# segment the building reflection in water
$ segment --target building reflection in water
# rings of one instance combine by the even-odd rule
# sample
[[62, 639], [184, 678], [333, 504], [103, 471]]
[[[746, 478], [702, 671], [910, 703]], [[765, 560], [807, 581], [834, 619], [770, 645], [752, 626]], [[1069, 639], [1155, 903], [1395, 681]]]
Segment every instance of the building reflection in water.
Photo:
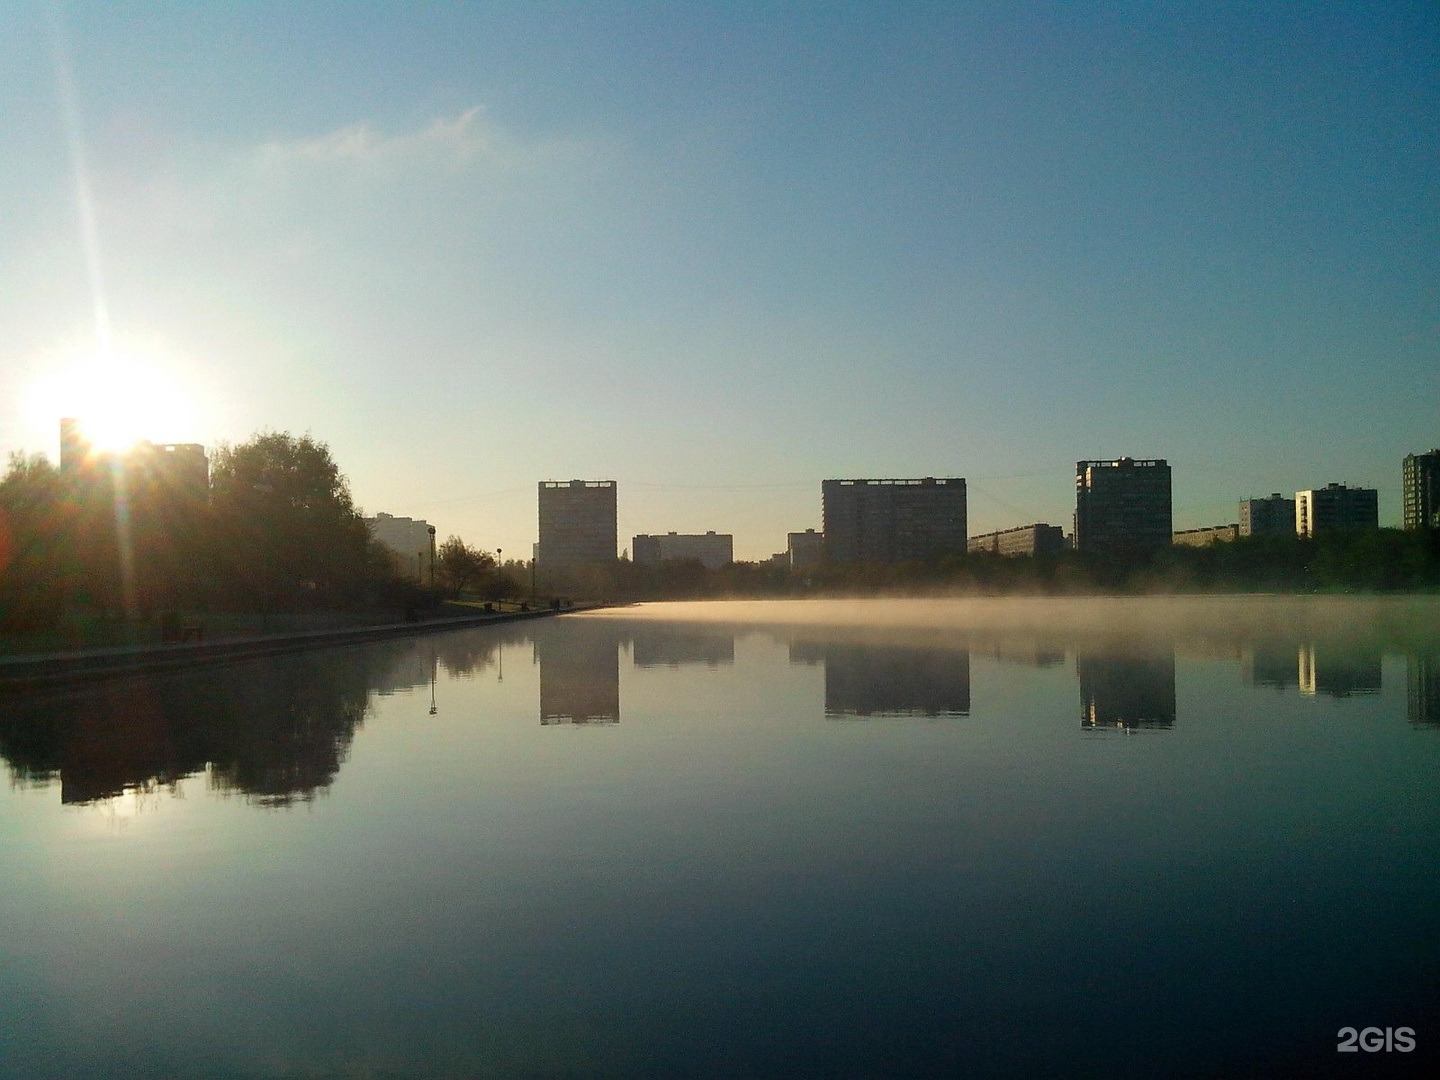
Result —
[[1440, 727], [1440, 651], [1412, 652], [1407, 655], [1407, 712], [1410, 723], [1414, 725]]
[[1285, 690], [1299, 686], [1300, 678], [1296, 658], [1296, 646], [1257, 643], [1248, 647], [1242, 654], [1242, 675], [1245, 683], [1250, 686]]
[[560, 626], [549, 623], [533, 628], [534, 659], [539, 667], [540, 722], [544, 726], [563, 724], [616, 724], [620, 718], [619, 653], [621, 641], [630, 635], [618, 623], [601, 619], [591, 620], [573, 619]]
[[1379, 649], [1362, 649], [1336, 646], [1329, 648], [1306, 644], [1299, 647], [1297, 675], [1300, 693], [1307, 696], [1324, 695], [1341, 698], [1357, 695], [1379, 693], [1382, 687], [1382, 658]]
[[1063, 646], [1052, 640], [1046, 640], [1033, 636], [998, 636], [971, 640], [971, 649], [1004, 664], [1015, 664], [1043, 669], [1055, 667], [1064, 663], [1066, 654]]
[[639, 625], [632, 631], [631, 640], [633, 665], [638, 668], [696, 665], [711, 667], [733, 666], [735, 662], [735, 636], [732, 630], [673, 628], [667, 625], [655, 626]]
[[[829, 642], [822, 648], [825, 668], [825, 711], [827, 716], [945, 716], [970, 714], [970, 670], [968, 650], [957, 648], [932, 648], [903, 645], [850, 642]], [[792, 644], [792, 663], [796, 653]]]
[[1129, 649], [1103, 652], [1082, 652], [1077, 655], [1077, 674], [1079, 678], [1083, 729], [1131, 730], [1137, 728], [1166, 729], [1173, 728], [1176, 718], [1175, 652], [1171, 646], [1163, 651], [1152, 648]]
[[826, 644], [822, 641], [811, 639], [791, 637], [788, 642], [788, 661], [790, 665], [812, 667], [824, 664], [826, 655]]

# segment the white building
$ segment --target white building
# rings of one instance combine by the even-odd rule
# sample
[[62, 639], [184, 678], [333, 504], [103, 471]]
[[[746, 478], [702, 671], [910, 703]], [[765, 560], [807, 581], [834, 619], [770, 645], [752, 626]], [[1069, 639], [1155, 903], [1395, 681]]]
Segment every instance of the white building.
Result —
[[402, 572], [422, 584], [433, 584], [436, 528], [425, 521], [379, 513], [374, 517], [364, 519], [374, 538], [393, 553]]

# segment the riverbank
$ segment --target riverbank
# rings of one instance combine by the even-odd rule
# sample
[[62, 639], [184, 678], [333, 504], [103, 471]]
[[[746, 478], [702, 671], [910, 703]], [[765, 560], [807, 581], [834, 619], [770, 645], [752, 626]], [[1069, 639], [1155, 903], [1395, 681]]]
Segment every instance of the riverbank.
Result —
[[[291, 632], [255, 634], [201, 642], [160, 643], [15, 655], [0, 657], [0, 691], [25, 689], [160, 672], [208, 664], [263, 657], [318, 648], [388, 640], [561, 614], [561, 610], [547, 607], [533, 610], [499, 611], [441, 617], [424, 620]], [[586, 610], [586, 604], [562, 609], [566, 611]]]

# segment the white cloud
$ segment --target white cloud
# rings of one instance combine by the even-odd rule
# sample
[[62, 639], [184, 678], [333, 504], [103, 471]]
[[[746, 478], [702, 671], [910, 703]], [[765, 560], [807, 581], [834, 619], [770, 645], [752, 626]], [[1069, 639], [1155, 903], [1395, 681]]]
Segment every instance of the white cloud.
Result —
[[258, 165], [267, 172], [285, 173], [304, 165], [361, 168], [369, 170], [404, 169], [415, 166], [479, 167], [495, 173], [530, 170], [562, 162], [572, 163], [595, 152], [595, 147], [576, 140], [522, 141], [492, 122], [482, 106], [475, 106], [453, 117], [437, 117], [416, 130], [388, 132], [365, 120], [317, 136], [285, 141], [269, 141], [258, 148]]

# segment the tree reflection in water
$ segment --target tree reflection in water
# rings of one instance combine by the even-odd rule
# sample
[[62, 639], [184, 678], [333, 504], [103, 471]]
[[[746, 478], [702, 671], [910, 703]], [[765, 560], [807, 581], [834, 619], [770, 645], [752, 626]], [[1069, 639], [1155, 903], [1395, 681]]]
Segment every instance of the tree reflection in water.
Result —
[[118, 680], [66, 691], [8, 696], [0, 720], [0, 750], [16, 780], [26, 784], [60, 783], [62, 803], [87, 803], [114, 797], [128, 790], [168, 785], [209, 768], [212, 783], [218, 790], [237, 793], [262, 806], [281, 806], [310, 801], [332, 783], [346, 757], [357, 726], [365, 719], [371, 690], [393, 684], [392, 673], [418, 654], [419, 642], [316, 651], [202, 669], [182, 675]]
[[484, 632], [444, 634], [422, 639], [308, 651], [280, 657], [201, 668], [184, 674], [122, 679], [62, 690], [8, 694], [0, 704], [0, 749], [15, 782], [28, 786], [60, 785], [62, 803], [85, 804], [159, 786], [172, 787], [184, 778], [208, 770], [211, 784], [219, 791], [237, 793], [255, 804], [277, 807], [312, 801], [334, 781], [376, 693], [383, 695], [431, 684], [439, 665], [453, 678], [466, 678], [495, 665], [502, 647], [529, 644], [532, 634], [528, 627], [498, 627]]

